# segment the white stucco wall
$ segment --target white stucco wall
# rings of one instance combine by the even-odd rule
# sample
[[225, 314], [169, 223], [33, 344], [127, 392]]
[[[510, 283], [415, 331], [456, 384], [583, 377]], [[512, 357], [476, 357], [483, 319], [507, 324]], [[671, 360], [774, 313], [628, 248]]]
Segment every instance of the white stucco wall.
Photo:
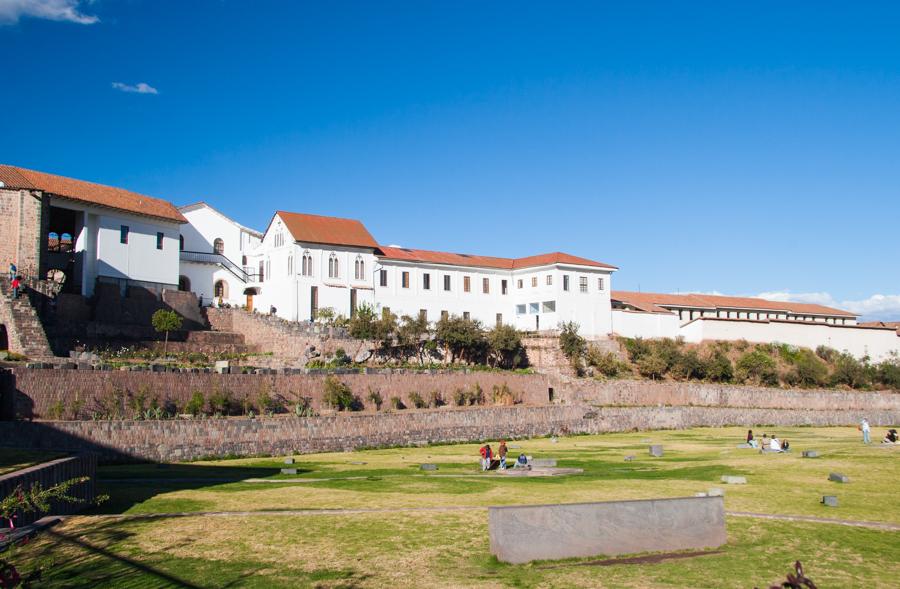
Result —
[[679, 334], [679, 318], [673, 314], [636, 312], [623, 310], [612, 310], [612, 330], [614, 334], [625, 337], [660, 338], [676, 338]]
[[685, 324], [680, 330], [680, 334], [689, 342], [698, 342], [706, 340], [744, 340], [756, 343], [784, 343], [814, 349], [820, 345], [847, 352], [858, 358], [866, 356], [877, 362], [889, 358], [894, 354], [900, 354], [900, 339], [895, 330], [833, 325], [810, 322], [776, 321], [744, 321], [709, 318], [705, 318]]

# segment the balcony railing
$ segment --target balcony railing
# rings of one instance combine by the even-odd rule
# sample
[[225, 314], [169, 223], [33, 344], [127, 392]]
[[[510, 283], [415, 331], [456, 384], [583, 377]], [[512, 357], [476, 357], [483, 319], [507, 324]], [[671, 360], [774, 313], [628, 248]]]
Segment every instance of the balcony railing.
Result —
[[187, 251], [183, 250], [179, 253], [181, 261], [200, 263], [213, 264], [218, 265], [228, 270], [239, 279], [245, 283], [253, 281], [255, 275], [247, 272], [241, 267], [222, 254], [207, 252]]

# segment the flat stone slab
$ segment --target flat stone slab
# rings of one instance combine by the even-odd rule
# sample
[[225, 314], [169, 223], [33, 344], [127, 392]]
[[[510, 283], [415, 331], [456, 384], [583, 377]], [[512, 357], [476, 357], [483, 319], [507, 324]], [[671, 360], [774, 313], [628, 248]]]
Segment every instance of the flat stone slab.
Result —
[[838, 507], [838, 500], [836, 496], [826, 496], [828, 495], [822, 497], [822, 502], [825, 506], [832, 507]]
[[435, 464], [421, 464], [420, 466], [420, 470], [425, 471], [437, 471], [439, 467]]
[[632, 455], [628, 455], [624, 457], [624, 459], [625, 461], [630, 462], [634, 460], [636, 456]]
[[707, 495], [712, 497], [719, 496], [724, 496], [725, 493], [723, 489], [719, 488], [711, 488], [707, 491]]
[[552, 468], [557, 466], [557, 460], [555, 459], [543, 458], [545, 459], [534, 459], [529, 462], [530, 465], [535, 468]]
[[293, 464], [295, 463], [295, 459], [293, 457], [289, 457], [284, 459], [284, 464]]
[[832, 481], [842, 483], [850, 483], [849, 477], [840, 473], [829, 473], [829, 480]]
[[815, 450], [806, 450], [802, 452], [802, 456], [805, 458], [816, 458], [820, 456], [819, 452]]
[[541, 477], [562, 476], [576, 474], [580, 474], [585, 471], [580, 468], [560, 468], [549, 467], [545, 468], [534, 469], [522, 468], [508, 468], [505, 470], [499, 470], [495, 472], [505, 476], [522, 477]]
[[283, 474], [296, 475], [299, 471], [295, 468], [282, 468], [280, 472]]
[[746, 443], [742, 443], [735, 446], [739, 449], [749, 449], [753, 447], [750, 444]]
[[742, 476], [723, 475], [721, 478], [721, 482], [728, 484], [746, 484], [747, 482], [746, 478]]
[[663, 450], [662, 445], [651, 445], [649, 448], [649, 455], [656, 457], [663, 457]]
[[491, 553], [504, 562], [519, 564], [537, 560], [548, 560], [605, 555], [610, 556], [646, 552], [715, 548], [726, 543], [724, 499], [720, 497], [689, 497], [684, 498], [550, 505], [489, 507], [489, 528]]

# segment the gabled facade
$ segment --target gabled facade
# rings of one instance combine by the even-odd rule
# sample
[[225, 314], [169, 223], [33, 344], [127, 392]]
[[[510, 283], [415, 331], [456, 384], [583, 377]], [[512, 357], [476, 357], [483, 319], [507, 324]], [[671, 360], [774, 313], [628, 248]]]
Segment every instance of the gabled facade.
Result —
[[214, 301], [218, 304], [243, 305], [246, 298], [244, 292], [255, 270], [249, 265], [248, 256], [261, 245], [262, 233], [239, 224], [203, 201], [178, 208], [189, 223], [182, 227], [180, 249], [181, 268], [179, 278], [179, 289], [193, 292], [204, 301]]

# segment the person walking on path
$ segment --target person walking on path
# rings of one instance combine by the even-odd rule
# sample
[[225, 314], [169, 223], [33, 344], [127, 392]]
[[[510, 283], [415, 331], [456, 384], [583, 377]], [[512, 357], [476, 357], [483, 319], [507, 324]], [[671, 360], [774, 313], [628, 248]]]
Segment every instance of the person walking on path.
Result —
[[492, 460], [492, 451], [490, 445], [486, 444], [480, 450], [482, 467], [482, 471], [486, 471], [490, 469]]
[[870, 444], [870, 426], [868, 420], [865, 418], [863, 418], [859, 429], [862, 431], [864, 444]]
[[500, 464], [499, 466], [500, 470], [506, 470], [506, 458], [508, 451], [505, 440], [501, 440], [499, 446], [498, 451], [498, 455], [500, 460]]
[[16, 277], [17, 273], [17, 268], [16, 266], [12, 261], [9, 266], [9, 279], [11, 283]]
[[19, 291], [21, 286], [20, 278], [18, 276], [14, 276], [11, 283], [12, 293], [12, 298], [17, 299], [19, 295]]

